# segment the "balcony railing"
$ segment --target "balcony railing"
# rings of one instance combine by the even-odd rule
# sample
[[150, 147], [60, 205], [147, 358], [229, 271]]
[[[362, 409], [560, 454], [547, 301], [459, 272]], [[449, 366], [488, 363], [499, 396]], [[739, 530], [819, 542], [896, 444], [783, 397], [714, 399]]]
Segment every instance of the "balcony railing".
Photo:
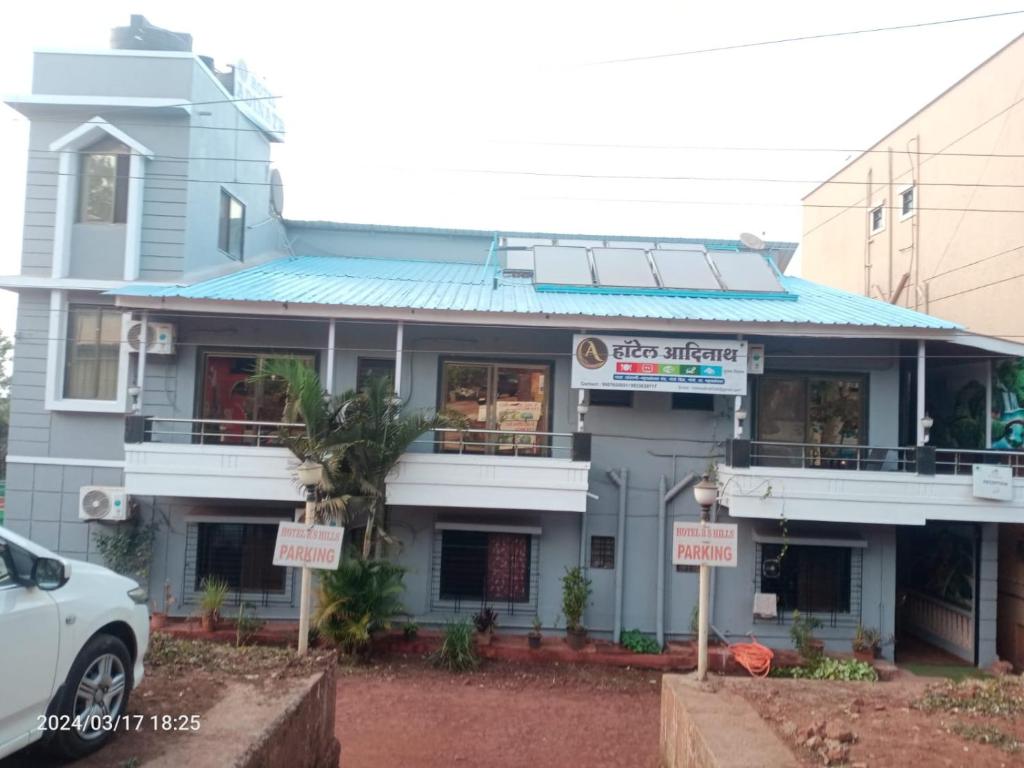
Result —
[[[412, 446], [427, 447], [433, 452], [472, 455], [557, 458], [579, 461], [590, 461], [591, 435], [583, 433], [539, 432], [441, 428], [426, 433], [414, 442]], [[130, 444], [145, 443], [160, 443], [227, 446], [282, 447], [281, 433], [302, 431], [304, 424], [271, 422], [129, 416], [126, 420], [125, 442]]]
[[901, 447], [886, 447], [862, 445], [754, 441], [733, 439], [727, 441], [725, 466], [740, 468], [763, 467], [914, 473], [921, 475], [971, 475], [975, 464], [997, 465], [1010, 467], [1014, 477], [1024, 477], [1024, 452], [935, 448], [931, 446]]

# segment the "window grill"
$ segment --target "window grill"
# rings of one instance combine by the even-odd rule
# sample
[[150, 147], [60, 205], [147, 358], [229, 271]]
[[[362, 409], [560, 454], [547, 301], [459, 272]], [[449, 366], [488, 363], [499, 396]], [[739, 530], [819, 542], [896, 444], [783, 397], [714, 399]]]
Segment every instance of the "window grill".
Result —
[[615, 537], [611, 536], [600, 536], [596, 535], [591, 537], [590, 552], [590, 567], [598, 569], [615, 569]]
[[778, 615], [775, 621], [780, 624], [790, 623], [794, 609], [806, 616], [819, 618], [828, 627], [853, 626], [860, 622], [862, 604], [863, 552], [862, 548], [809, 546], [790, 544], [781, 558], [777, 575], [766, 576], [765, 561], [779, 560], [783, 544], [757, 544], [755, 556], [755, 591], [778, 595]]
[[432, 608], [444, 612], [475, 612], [486, 605], [510, 615], [535, 615], [537, 607], [539, 536], [527, 534], [480, 531], [436, 530], [434, 541], [432, 580]]

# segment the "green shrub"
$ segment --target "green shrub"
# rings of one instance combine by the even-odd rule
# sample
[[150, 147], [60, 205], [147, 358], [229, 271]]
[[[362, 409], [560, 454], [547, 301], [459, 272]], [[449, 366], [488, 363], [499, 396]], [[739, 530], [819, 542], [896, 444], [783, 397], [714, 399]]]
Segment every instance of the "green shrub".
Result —
[[220, 611], [230, 591], [230, 586], [226, 581], [217, 577], [205, 577], [201, 583], [200, 611], [202, 615], [216, 618], [220, 616]]
[[582, 619], [591, 591], [591, 581], [584, 576], [582, 568], [577, 566], [570, 568], [566, 568], [566, 574], [561, 578], [563, 589], [563, 610], [566, 620], [566, 629], [570, 631], [578, 631], [583, 629]]
[[469, 621], [465, 620], [447, 622], [443, 634], [442, 643], [438, 651], [431, 658], [436, 665], [453, 672], [461, 672], [476, 668], [478, 661], [475, 651], [474, 625]]
[[402, 626], [403, 635], [407, 640], [411, 640], [417, 637], [419, 629], [419, 624], [413, 620], [409, 620]]
[[623, 631], [620, 638], [621, 645], [635, 653], [642, 654], [660, 654], [662, 650], [655, 639], [644, 634], [638, 629], [631, 629], [633, 630]]
[[404, 590], [404, 568], [385, 561], [350, 558], [342, 561], [335, 571], [321, 571], [319, 593], [319, 606], [314, 623], [323, 634], [335, 641], [346, 654], [363, 654], [369, 650], [372, 633], [391, 628], [391, 620], [397, 615], [405, 613], [399, 597]]
[[815, 659], [821, 655], [819, 648], [811, 642], [815, 640], [814, 631], [822, 626], [821, 621], [812, 616], [805, 616], [795, 609], [792, 614], [792, 621], [789, 633], [795, 647], [806, 659]]
[[256, 634], [263, 627], [264, 623], [258, 616], [256, 612], [249, 603], [243, 601], [239, 607], [236, 623], [236, 646], [240, 647], [251, 641]]
[[136, 579], [143, 587], [147, 587], [153, 555], [153, 547], [159, 527], [156, 522], [143, 522], [136, 519], [129, 523], [117, 525], [109, 530], [99, 531], [94, 536], [96, 547], [107, 567], [122, 575]]
[[877, 674], [872, 666], [865, 662], [849, 659], [836, 659], [822, 656], [818, 656], [809, 665], [802, 667], [794, 667], [772, 668], [770, 676], [775, 677], [838, 681], [867, 681], [874, 682], [878, 680]]

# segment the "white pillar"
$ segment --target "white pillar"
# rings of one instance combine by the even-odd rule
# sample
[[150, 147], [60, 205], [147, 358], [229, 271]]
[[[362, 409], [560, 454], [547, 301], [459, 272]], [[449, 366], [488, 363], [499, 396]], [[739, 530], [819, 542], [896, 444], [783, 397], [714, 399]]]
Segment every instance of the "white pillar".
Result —
[[710, 567], [702, 564], [699, 568], [698, 634], [698, 659], [697, 680], [702, 681], [707, 680], [708, 662], [709, 611], [710, 597]]
[[926, 415], [925, 398], [926, 364], [926, 342], [919, 339], [917, 351], [917, 381], [916, 404], [916, 423], [917, 445], [921, 446], [925, 445], [925, 436], [924, 427], [922, 421]]
[[394, 380], [393, 386], [396, 397], [402, 397], [402, 378], [404, 335], [404, 323], [400, 320], [397, 324], [396, 335], [395, 367]]
[[325, 366], [326, 366], [325, 374], [323, 378], [323, 384], [326, 391], [330, 394], [334, 394], [335, 351], [336, 341], [336, 320], [332, 318], [329, 322], [327, 349]]
[[991, 357], [986, 360], [985, 371], [985, 447], [991, 450], [992, 444], [992, 419], [993, 397], [993, 383], [994, 367]]
[[[302, 656], [307, 654], [310, 618], [311, 569], [304, 566], [301, 570], [299, 633], [297, 647], [297, 655]], [[305, 507], [305, 525], [312, 526], [315, 520], [315, 501], [312, 487], [306, 489], [307, 497]]]
[[129, 162], [129, 179], [128, 183], [123, 274], [124, 279], [128, 281], [138, 280], [140, 273], [145, 164], [147, 158], [132, 151]]
[[135, 402], [135, 407], [136, 413], [141, 413], [143, 404], [144, 396], [145, 376], [147, 357], [148, 335], [148, 312], [144, 311], [141, 314], [141, 330], [139, 340], [139, 350], [137, 362], [136, 379], [136, 385], [138, 389], [138, 395]]

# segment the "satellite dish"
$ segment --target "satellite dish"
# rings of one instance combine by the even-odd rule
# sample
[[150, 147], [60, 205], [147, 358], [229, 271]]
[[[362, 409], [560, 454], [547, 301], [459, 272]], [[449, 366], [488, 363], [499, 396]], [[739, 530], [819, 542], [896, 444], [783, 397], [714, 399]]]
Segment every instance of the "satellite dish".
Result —
[[284, 194], [282, 177], [279, 170], [275, 168], [271, 170], [270, 177], [270, 198], [271, 206], [275, 214], [283, 217]]
[[745, 232], [740, 234], [739, 239], [749, 250], [760, 251], [765, 249], [765, 244], [763, 240], [755, 234]]

